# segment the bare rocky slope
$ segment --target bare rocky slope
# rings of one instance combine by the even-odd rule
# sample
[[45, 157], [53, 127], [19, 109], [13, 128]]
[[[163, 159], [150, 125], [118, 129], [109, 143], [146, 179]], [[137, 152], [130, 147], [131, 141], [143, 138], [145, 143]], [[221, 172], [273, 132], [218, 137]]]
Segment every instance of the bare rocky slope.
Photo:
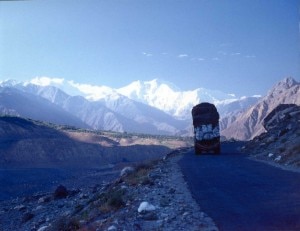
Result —
[[300, 168], [300, 106], [293, 104], [281, 104], [275, 108], [272, 112], [267, 115], [263, 121], [263, 125], [266, 131], [247, 143], [247, 144], [242, 150], [248, 153], [251, 153], [253, 158], [275, 164], [279, 165]]
[[268, 94], [264, 97], [256, 104], [245, 111], [240, 113], [235, 117], [224, 118], [227, 128], [222, 129], [222, 135], [228, 138], [233, 138], [239, 140], [250, 140], [259, 135], [265, 131], [263, 124], [263, 121], [266, 116], [280, 104], [293, 104], [300, 105], [300, 83], [290, 77], [289, 77], [279, 82], [270, 90]]

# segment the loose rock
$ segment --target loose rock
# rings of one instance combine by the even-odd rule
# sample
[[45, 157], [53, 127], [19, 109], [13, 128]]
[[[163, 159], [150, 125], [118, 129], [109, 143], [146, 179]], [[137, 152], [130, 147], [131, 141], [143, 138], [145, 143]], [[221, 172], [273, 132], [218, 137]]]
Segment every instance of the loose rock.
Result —
[[151, 211], [155, 210], [155, 206], [147, 202], [142, 202], [139, 207], [138, 210], [139, 214], [140, 213], [144, 211]]
[[136, 170], [132, 167], [129, 166], [124, 168], [121, 170], [120, 176], [124, 176], [129, 174], [135, 171]]

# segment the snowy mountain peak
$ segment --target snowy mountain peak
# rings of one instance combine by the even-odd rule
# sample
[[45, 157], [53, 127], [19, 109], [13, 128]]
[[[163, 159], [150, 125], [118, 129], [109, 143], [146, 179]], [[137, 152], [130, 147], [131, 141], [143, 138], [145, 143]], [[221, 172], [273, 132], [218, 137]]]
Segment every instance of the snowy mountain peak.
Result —
[[237, 100], [235, 96], [231, 94], [227, 94], [220, 91], [213, 90], [209, 90], [204, 88], [198, 88], [194, 90], [186, 91], [180, 91], [177, 87], [170, 83], [156, 79], [152, 79], [154, 80], [144, 82], [136, 81], [122, 88], [117, 89], [117, 92], [129, 98], [149, 105], [157, 108], [180, 119], [186, 119], [190, 117], [190, 111], [193, 106], [201, 102], [211, 102], [217, 104], [225, 104]]
[[137, 80], [124, 87], [120, 88], [116, 90], [118, 93], [128, 97], [134, 100], [137, 100], [137, 102], [140, 97], [141, 99], [142, 89], [142, 85], [141, 81]]
[[135, 81], [124, 87], [117, 89], [117, 92], [132, 99], [142, 102], [148, 102], [148, 101], [144, 99], [146, 94], [148, 96], [145, 98], [149, 98], [150, 93], [151, 94], [155, 94], [159, 93], [162, 97], [169, 92], [173, 92], [175, 91], [175, 87], [173, 87], [173, 85], [157, 79], [153, 79], [153, 80], [143, 82], [139, 80]]
[[[74, 81], [69, 81], [61, 78], [37, 77], [29, 81], [17, 84], [19, 88], [25, 87], [33, 92], [43, 91], [41, 94], [53, 102], [58, 98], [66, 98], [66, 96], [57, 92], [52, 87], [60, 89], [70, 96], [82, 96], [90, 101], [114, 102], [120, 100], [125, 100], [125, 98], [139, 102], [156, 108], [178, 119], [190, 119], [191, 115], [191, 108], [197, 104], [203, 102], [208, 102], [213, 103], [217, 106], [219, 110], [224, 111], [223, 109], [227, 105], [240, 100], [233, 94], [229, 94], [216, 90], [211, 90], [200, 87], [192, 90], [185, 91], [181, 91], [178, 87], [171, 83], [159, 79], [155, 79], [148, 81], [143, 81], [137, 80], [121, 88], [117, 89], [101, 85], [94, 85], [82, 83], [78, 83]], [[0, 86], [6, 84], [16, 84], [16, 81], [5, 81], [0, 82]]]
[[26, 84], [34, 84], [40, 86], [60, 86], [64, 84], [65, 80], [62, 78], [52, 78], [46, 77], [42, 76], [44, 77], [36, 77], [33, 79], [27, 82]]
[[[187, 91], [182, 91], [171, 83], [159, 79], [155, 79], [148, 81], [143, 81], [137, 80], [122, 88], [116, 89], [105, 86], [78, 83], [73, 81], [68, 81], [62, 78], [37, 77], [20, 85], [26, 86], [33, 85], [37, 87], [46, 87], [53, 86], [59, 88], [71, 96], [80, 95], [91, 101], [96, 101], [101, 100], [108, 101], [117, 100], [124, 97], [146, 104], [161, 110], [179, 119], [186, 119], [190, 117], [190, 111], [193, 106], [201, 102], [210, 102], [220, 106], [237, 100], [235, 96], [231, 94], [226, 94], [220, 91], [210, 90], [203, 88], [199, 88]], [[47, 94], [57, 95], [52, 92], [52, 94], [48, 88]]]
[[86, 98], [90, 100], [95, 101], [102, 99], [110, 98], [114, 98], [116, 99], [120, 97], [120, 95], [113, 89], [109, 87], [105, 86], [101, 86], [86, 84], [82, 84], [76, 83], [73, 81], [68, 81], [69, 85], [80, 91], [85, 97]]
[[32, 85], [42, 87], [53, 87], [58, 88], [64, 91], [68, 94], [72, 96], [80, 95], [91, 101], [96, 101], [101, 99], [112, 98], [117, 99], [121, 96], [115, 90], [109, 87], [105, 86], [98, 85], [94, 85], [83, 83], [78, 83], [72, 80], [69, 81], [62, 78], [37, 77], [33, 79], [24, 83], [23, 86]]
[[284, 83], [290, 87], [294, 86], [295, 85], [299, 83], [293, 78], [291, 77], [287, 77], [285, 78], [280, 82]]
[[19, 82], [16, 80], [9, 79], [7, 80], [0, 81], [0, 86], [3, 87], [12, 87], [20, 83], [21, 82]]

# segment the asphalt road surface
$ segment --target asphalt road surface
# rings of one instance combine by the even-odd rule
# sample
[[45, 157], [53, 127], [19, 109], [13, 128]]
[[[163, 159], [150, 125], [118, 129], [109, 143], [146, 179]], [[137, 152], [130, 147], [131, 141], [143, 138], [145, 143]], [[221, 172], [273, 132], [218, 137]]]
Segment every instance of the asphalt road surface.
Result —
[[288, 171], [255, 161], [249, 160], [245, 154], [241, 154], [236, 151], [236, 144], [222, 144], [222, 152], [220, 155], [208, 154], [204, 154], [196, 156], [193, 151], [189, 152], [179, 161], [183, 174], [194, 197], [199, 204], [202, 210], [208, 214], [215, 222], [221, 231], [246, 231], [291, 230], [300, 230], [300, 173]]

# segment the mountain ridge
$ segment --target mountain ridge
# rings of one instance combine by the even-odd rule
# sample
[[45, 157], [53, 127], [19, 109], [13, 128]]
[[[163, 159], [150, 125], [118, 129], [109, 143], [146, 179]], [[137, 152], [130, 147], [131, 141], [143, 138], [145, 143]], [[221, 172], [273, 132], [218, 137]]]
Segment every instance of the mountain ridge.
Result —
[[278, 165], [286, 167], [300, 167], [300, 126], [299, 122], [300, 116], [300, 106], [293, 104], [280, 104], [272, 110], [263, 120], [263, 125], [266, 131], [247, 143], [243, 148], [243, 152], [251, 153], [252, 158], [263, 161], [269, 163]]
[[[48, 79], [45, 84], [41, 83], [36, 79], [34, 81], [20, 82], [11, 80], [5, 81], [0, 81], [0, 89], [12, 88], [16, 88], [24, 94], [28, 93], [44, 99], [60, 108], [66, 112], [74, 116], [87, 126], [93, 129], [99, 129], [123, 132], [133, 132], [154, 134], [175, 135], [183, 135], [192, 136], [191, 114], [190, 111], [193, 106], [201, 102], [206, 101], [213, 103], [217, 106], [221, 118], [220, 125], [222, 132], [227, 138], [244, 139], [250, 139], [264, 131], [260, 122], [268, 111], [268, 107], [272, 108], [279, 103], [294, 103], [299, 93], [297, 89], [291, 90], [292, 87], [299, 83], [290, 77], [275, 84], [265, 97], [257, 96], [237, 98], [234, 94], [226, 94], [220, 91], [209, 90], [202, 88], [198, 88], [188, 91], [181, 91], [177, 88], [165, 82], [156, 79], [149, 81], [135, 81], [128, 85], [118, 89], [114, 89], [104, 86], [94, 86], [86, 84], [79, 84], [72, 81], [56, 80], [54, 85], [50, 85], [52, 79]], [[65, 82], [82, 93], [81, 95], [70, 95], [57, 86], [61, 82]], [[18, 114], [12, 108], [1, 105], [0, 101], [0, 111], [4, 113]], [[249, 108], [257, 106], [256, 110], [249, 112]], [[288, 91], [288, 96], [284, 93]], [[36, 119], [43, 120], [41, 117]]]
[[121, 88], [115, 89], [105, 86], [101, 86], [75, 83], [74, 81], [67, 81], [63, 79], [58, 80], [45, 77], [40, 77], [27, 82], [7, 81], [2, 81], [2, 85], [19, 86], [23, 87], [32, 84], [40, 87], [53, 86], [62, 89], [68, 89], [72, 88], [73, 92], [78, 91], [75, 95], [68, 93], [70, 91], [64, 91], [71, 96], [80, 95], [90, 101], [109, 101], [112, 99], [116, 100], [124, 96], [130, 99], [161, 110], [175, 118], [181, 120], [190, 120], [191, 118], [190, 111], [192, 107], [200, 102], [206, 101], [215, 104], [222, 113], [222, 117], [230, 113], [227, 108], [227, 105], [241, 101], [247, 98], [259, 99], [260, 96], [241, 97], [239, 98], [232, 94], [224, 93], [218, 90], [211, 90], [200, 87], [192, 90], [182, 91], [177, 87], [171, 83], [157, 79], [155, 79], [148, 81], [143, 81], [137, 80]]
[[[132, 132], [169, 135], [174, 134], [180, 134], [182, 129], [186, 127], [186, 122], [174, 119], [173, 117], [151, 106], [134, 101], [120, 94], [107, 95], [105, 99], [94, 101], [90, 101], [81, 96], [71, 96], [58, 88], [53, 86], [40, 86], [29, 83], [24, 84], [13, 81], [9, 81], [0, 83], [0, 88], [3, 92], [6, 89], [13, 89], [20, 94], [31, 95], [42, 101], [47, 100], [47, 104], [52, 105], [60, 109], [75, 116], [80, 120], [82, 124], [78, 123], [78, 127], [89, 127], [94, 129], [107, 130], [111, 130], [121, 132]], [[28, 100], [27, 104], [36, 105], [33, 107], [25, 107], [29, 109], [33, 108], [37, 110], [44, 111], [44, 105], [39, 103], [38, 101], [34, 103]], [[8, 109], [12, 105], [3, 105], [0, 101], [0, 106], [2, 113], [12, 114]], [[35, 113], [35, 119], [44, 120], [40, 113]], [[16, 114], [23, 116], [24, 112], [21, 110]], [[55, 120], [48, 119], [46, 121], [55, 123]], [[48, 111], [47, 115], [52, 115]], [[21, 105], [26, 106], [25, 102]], [[9, 85], [13, 82], [13, 86]], [[27, 117], [26, 112], [24, 117]], [[68, 124], [67, 119], [65, 119], [67, 124]], [[63, 115], [61, 119], [65, 117]]]
[[193, 90], [184, 91], [180, 91], [178, 88], [167, 85], [165, 82], [155, 79], [150, 81], [136, 81], [122, 88], [117, 89], [117, 93], [118, 92], [132, 99], [137, 101], [142, 102], [155, 107], [179, 119], [190, 119], [190, 111], [192, 107], [200, 102], [209, 102], [213, 103], [217, 106], [221, 107], [226, 104], [240, 100], [232, 94], [227, 94], [217, 90], [210, 90], [200, 87]]
[[287, 77], [273, 86], [266, 96], [261, 99], [254, 105], [242, 113], [240, 113], [230, 125], [229, 127], [225, 128], [221, 133], [228, 138], [232, 138], [240, 140], [250, 140], [264, 132], [265, 130], [262, 124], [265, 117], [276, 107], [281, 104], [293, 104], [300, 105], [300, 85], [297, 81], [290, 77]]

